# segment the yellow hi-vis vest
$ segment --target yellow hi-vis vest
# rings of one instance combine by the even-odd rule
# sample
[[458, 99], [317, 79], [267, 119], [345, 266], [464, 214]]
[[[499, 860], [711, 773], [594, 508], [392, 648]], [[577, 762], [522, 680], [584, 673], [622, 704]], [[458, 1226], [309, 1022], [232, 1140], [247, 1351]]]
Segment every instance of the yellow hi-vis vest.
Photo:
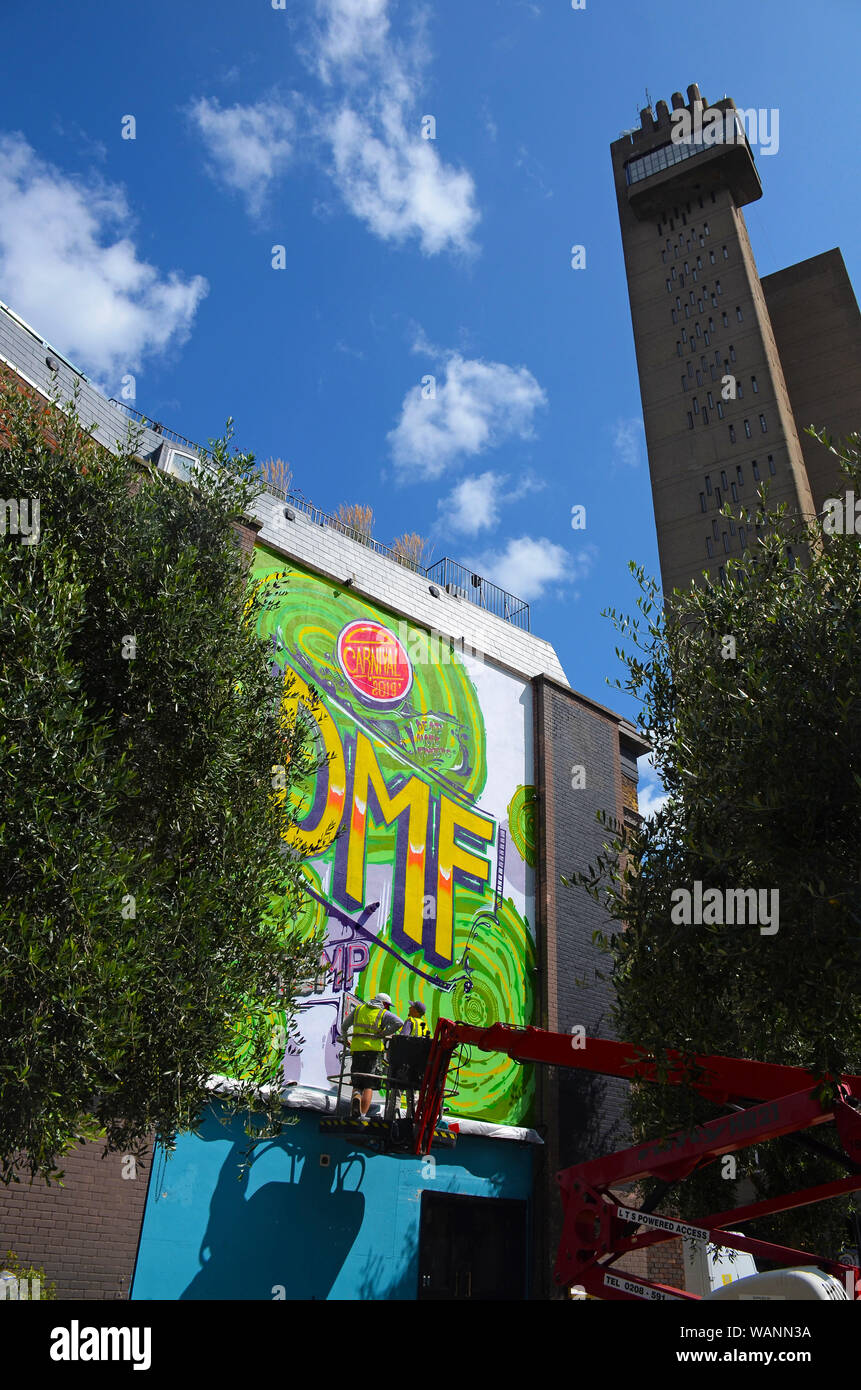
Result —
[[411, 1018], [412, 1027], [411, 1036], [416, 1037], [430, 1037], [430, 1029], [424, 1018]]
[[351, 1052], [368, 1052], [383, 1051], [385, 1047], [385, 1038], [381, 1027], [386, 1008], [363, 1003], [357, 1009], [351, 1028]]

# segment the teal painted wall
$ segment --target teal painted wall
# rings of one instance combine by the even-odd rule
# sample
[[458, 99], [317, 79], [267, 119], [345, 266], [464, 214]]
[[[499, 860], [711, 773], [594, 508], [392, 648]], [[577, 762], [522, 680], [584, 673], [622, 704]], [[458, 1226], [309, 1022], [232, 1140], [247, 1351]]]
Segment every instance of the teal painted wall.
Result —
[[[180, 1136], [172, 1159], [156, 1149], [131, 1296], [133, 1300], [160, 1299], [272, 1300], [282, 1285], [286, 1300], [416, 1299], [420, 1203], [422, 1190], [486, 1197], [531, 1198], [532, 1146], [461, 1136], [453, 1149], [435, 1152], [435, 1170], [420, 1158], [377, 1155], [319, 1131], [319, 1116], [304, 1114], [277, 1140], [261, 1145], [248, 1172], [237, 1179], [246, 1139], [238, 1119], [225, 1128], [213, 1113], [206, 1117], [199, 1136]], [[331, 1156], [329, 1166], [319, 1164], [323, 1154]]]

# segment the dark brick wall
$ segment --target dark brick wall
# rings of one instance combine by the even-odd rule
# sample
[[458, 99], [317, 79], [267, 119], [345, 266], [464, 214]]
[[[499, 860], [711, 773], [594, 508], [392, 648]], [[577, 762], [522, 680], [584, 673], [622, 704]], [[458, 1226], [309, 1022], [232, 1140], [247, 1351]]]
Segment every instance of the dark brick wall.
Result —
[[[543, 676], [533, 681], [534, 701], [539, 860], [536, 885], [541, 1007], [540, 1026], [564, 1033], [581, 1024], [590, 1037], [615, 1038], [609, 1015], [613, 995], [608, 981], [595, 978], [595, 970], [607, 974], [609, 961], [592, 943], [593, 930], [609, 930], [610, 918], [583, 890], [563, 886], [561, 878], [595, 863], [607, 834], [596, 818], [599, 809], [620, 820], [636, 811], [636, 752], [613, 714]], [[561, 1233], [562, 1209], [554, 1174], [560, 1169], [624, 1147], [630, 1142], [625, 1120], [628, 1085], [623, 1080], [562, 1068], [538, 1068], [539, 1114], [546, 1126], [545, 1145], [537, 1179], [535, 1297], [561, 1297], [550, 1275]], [[629, 1272], [683, 1287], [682, 1263], [674, 1242], [631, 1255], [616, 1266]], [[585, 769], [585, 787], [572, 786], [574, 767]], [[634, 1191], [618, 1196], [636, 1205], [640, 1199]]]
[[43, 1268], [47, 1279], [55, 1281], [57, 1299], [128, 1299], [150, 1172], [149, 1152], [144, 1162], [136, 1160], [136, 1177], [123, 1178], [123, 1154], [111, 1154], [103, 1158], [104, 1144], [97, 1142], [81, 1146], [63, 1159], [64, 1186], [35, 1181], [32, 1186], [25, 1180], [0, 1189], [0, 1259], [11, 1248], [24, 1263]]
[[[592, 930], [609, 926], [607, 916], [584, 892], [563, 886], [561, 877], [591, 864], [599, 852], [604, 834], [595, 816], [600, 808], [621, 817], [623, 804], [618, 721], [573, 692], [541, 676], [533, 682], [537, 787], [539, 803], [537, 897], [536, 913], [540, 948], [541, 1026], [564, 1033], [581, 1023], [590, 1037], [613, 1037], [609, 1021], [610, 990], [606, 981], [595, 980], [595, 968], [606, 967], [606, 959], [592, 944]], [[624, 1146], [623, 1108], [627, 1092], [625, 1082], [588, 1073], [539, 1067], [539, 1106], [548, 1129], [536, 1196], [536, 1216], [541, 1226], [536, 1243], [535, 1296], [560, 1297], [549, 1276], [561, 1232], [562, 1212], [555, 1175], [559, 1169]], [[585, 768], [585, 787], [572, 787], [572, 768]]]

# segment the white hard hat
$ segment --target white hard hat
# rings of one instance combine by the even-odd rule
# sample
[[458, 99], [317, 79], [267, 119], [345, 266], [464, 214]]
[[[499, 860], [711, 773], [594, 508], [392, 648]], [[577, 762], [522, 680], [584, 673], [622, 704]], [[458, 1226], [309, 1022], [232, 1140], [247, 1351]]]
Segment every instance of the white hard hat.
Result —
[[389, 1007], [392, 1002], [390, 996], [385, 993], [378, 993], [373, 998], [372, 1003], [382, 1005]]

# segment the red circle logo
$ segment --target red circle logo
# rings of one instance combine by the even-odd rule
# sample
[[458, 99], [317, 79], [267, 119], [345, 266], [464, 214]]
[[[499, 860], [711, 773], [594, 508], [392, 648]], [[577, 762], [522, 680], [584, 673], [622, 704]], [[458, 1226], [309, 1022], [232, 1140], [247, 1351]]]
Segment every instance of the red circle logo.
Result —
[[338, 661], [352, 689], [363, 699], [382, 705], [395, 705], [410, 691], [413, 678], [411, 666], [404, 646], [396, 636], [382, 624], [371, 620], [358, 620], [347, 625], [340, 633], [337, 645]]

